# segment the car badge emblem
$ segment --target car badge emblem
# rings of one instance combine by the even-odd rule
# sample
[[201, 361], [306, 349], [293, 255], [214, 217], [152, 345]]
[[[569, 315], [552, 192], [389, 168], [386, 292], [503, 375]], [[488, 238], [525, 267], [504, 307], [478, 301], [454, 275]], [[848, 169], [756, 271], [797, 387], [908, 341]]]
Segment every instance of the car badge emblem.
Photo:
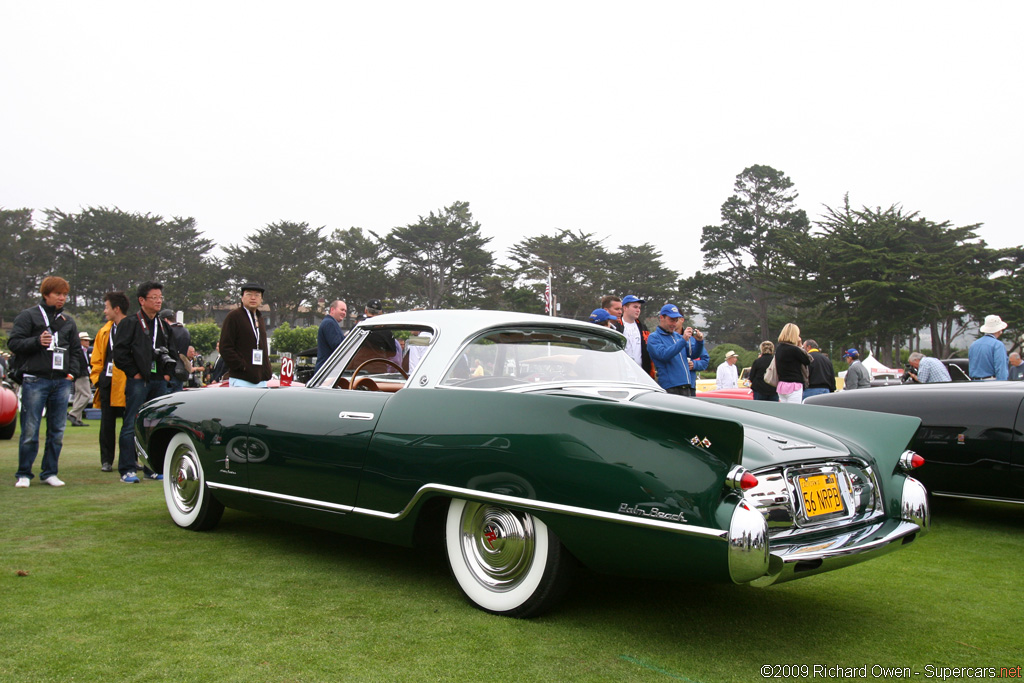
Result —
[[485, 527], [484, 536], [490, 548], [494, 550], [494, 542], [498, 540], [499, 536], [497, 531], [493, 525], [489, 525]]
[[695, 435], [689, 442], [694, 446], [702, 446], [705, 448], [709, 448], [713, 443], [705, 436], [702, 440], [699, 436]]
[[428, 380], [427, 376], [423, 375], [425, 376], [421, 376], [419, 382], [420, 386], [424, 386], [427, 384]]
[[700, 439], [699, 437], [695, 435], [690, 441], [692, 445], [696, 446], [700, 444]]
[[710, 440], [706, 437], [701, 441], [702, 445], [706, 448], [709, 448], [712, 444]]

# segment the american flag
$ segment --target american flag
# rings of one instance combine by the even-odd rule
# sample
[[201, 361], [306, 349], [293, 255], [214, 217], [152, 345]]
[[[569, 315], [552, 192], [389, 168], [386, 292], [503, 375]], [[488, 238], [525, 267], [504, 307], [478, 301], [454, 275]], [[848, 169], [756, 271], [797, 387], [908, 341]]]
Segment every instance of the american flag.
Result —
[[552, 315], [552, 293], [551, 270], [549, 267], [549, 274], [544, 295], [545, 307], [545, 313], [548, 315]]

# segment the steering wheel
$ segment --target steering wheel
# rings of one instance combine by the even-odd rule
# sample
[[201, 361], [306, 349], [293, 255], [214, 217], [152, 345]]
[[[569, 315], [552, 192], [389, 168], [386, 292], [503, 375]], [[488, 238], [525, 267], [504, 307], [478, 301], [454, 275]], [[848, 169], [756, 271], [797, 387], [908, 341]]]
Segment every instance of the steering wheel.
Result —
[[[353, 390], [358, 390], [363, 380], [369, 379], [369, 377], [357, 377], [358, 373], [366, 366], [372, 363], [383, 363], [392, 366], [401, 374], [404, 379], [408, 379], [408, 374], [402, 369], [400, 365], [386, 358], [372, 358], [365, 361], [355, 368], [352, 374], [352, 380], [349, 388]], [[371, 381], [366, 387], [374, 386], [374, 388], [369, 390], [377, 390], [375, 383]]]

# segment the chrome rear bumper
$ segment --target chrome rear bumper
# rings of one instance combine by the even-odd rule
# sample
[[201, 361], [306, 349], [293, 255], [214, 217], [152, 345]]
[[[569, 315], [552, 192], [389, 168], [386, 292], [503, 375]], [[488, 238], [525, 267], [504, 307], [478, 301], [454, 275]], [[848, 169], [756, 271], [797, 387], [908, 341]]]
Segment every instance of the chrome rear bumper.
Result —
[[915, 522], [887, 520], [883, 522], [832, 537], [823, 541], [771, 547], [767, 574], [749, 583], [754, 586], [762, 587], [840, 568], [880, 556], [913, 541], [918, 534], [926, 532], [927, 528]]

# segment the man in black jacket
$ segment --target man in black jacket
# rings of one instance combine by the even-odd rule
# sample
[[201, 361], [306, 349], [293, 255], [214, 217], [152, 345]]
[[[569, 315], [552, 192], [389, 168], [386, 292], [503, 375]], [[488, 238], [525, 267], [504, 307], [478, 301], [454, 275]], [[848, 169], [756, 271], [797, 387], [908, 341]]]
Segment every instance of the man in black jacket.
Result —
[[810, 396], [835, 392], [836, 388], [834, 367], [828, 356], [819, 350], [816, 340], [810, 339], [802, 344], [811, 357], [811, 363], [809, 367], [809, 377], [808, 386], [803, 393], [803, 401]]
[[[175, 311], [168, 309], [159, 311], [159, 317], [167, 326], [172, 341], [178, 353], [187, 355], [188, 350], [191, 345], [191, 338], [188, 329], [182, 324], [177, 322]], [[176, 373], [171, 375], [169, 386], [171, 393], [182, 391], [184, 387], [184, 381]], [[187, 367], [185, 361], [175, 356], [177, 361], [176, 370], [184, 371]]]
[[49, 276], [41, 282], [42, 301], [39, 305], [23, 310], [14, 321], [8, 345], [13, 353], [15, 378], [21, 383], [21, 435], [19, 445], [19, 460], [15, 487], [28, 488], [33, 477], [31, 470], [39, 448], [39, 430], [44, 407], [47, 415], [47, 433], [40, 475], [43, 482], [56, 487], [65, 486], [57, 476], [58, 464], [67, 417], [67, 409], [74, 379], [88, 374], [75, 321], [62, 311], [70, 289], [68, 282], [61, 277]]
[[[137, 459], [134, 441], [134, 423], [139, 410], [146, 401], [169, 393], [169, 384], [174, 368], [177, 351], [167, 326], [158, 316], [163, 300], [161, 283], [148, 281], [138, 286], [137, 297], [141, 310], [134, 315], [124, 318], [118, 326], [114, 344], [113, 357], [115, 366], [126, 374], [125, 409], [119, 440], [119, 472], [123, 483], [139, 483]], [[146, 478], [161, 480], [163, 476], [145, 467], [144, 474]]]

